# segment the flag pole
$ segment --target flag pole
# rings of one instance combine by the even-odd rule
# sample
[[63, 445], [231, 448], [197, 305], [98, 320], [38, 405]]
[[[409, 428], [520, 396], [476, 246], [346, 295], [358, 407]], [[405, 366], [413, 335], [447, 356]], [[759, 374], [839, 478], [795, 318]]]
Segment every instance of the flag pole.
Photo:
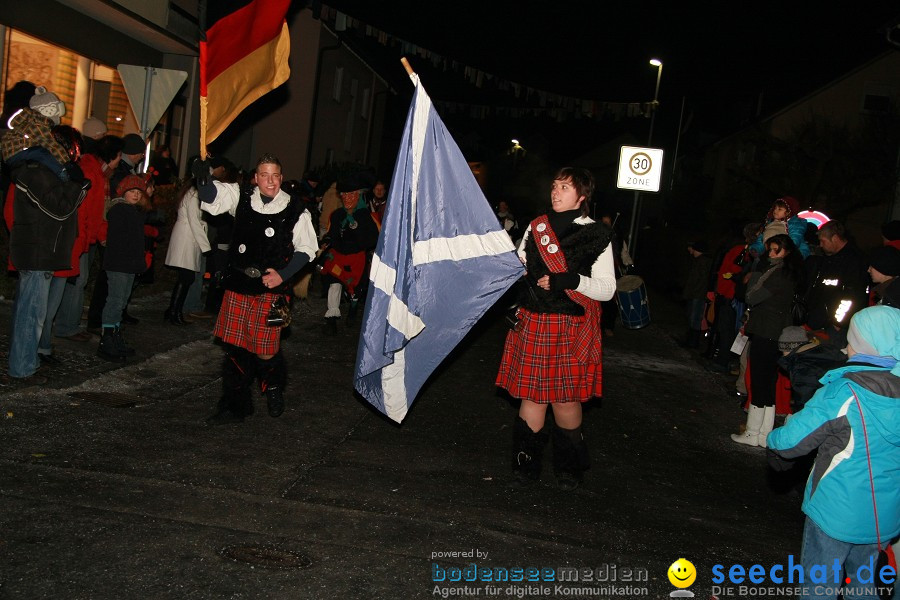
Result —
[[400, 61], [403, 66], [411, 79], [415, 86], [415, 81], [417, 77], [416, 73], [415, 73], [406, 57], [401, 57]]
[[199, 68], [200, 72], [201, 94], [199, 94], [200, 105], [199, 142], [199, 152], [201, 160], [206, 160], [207, 156], [207, 145], [206, 141], [207, 125], [207, 104], [204, 95], [206, 92], [205, 88], [206, 82], [206, 54], [207, 6], [207, 0], [199, 0], [198, 5], [198, 17], [200, 48], [200, 55], [198, 59]]

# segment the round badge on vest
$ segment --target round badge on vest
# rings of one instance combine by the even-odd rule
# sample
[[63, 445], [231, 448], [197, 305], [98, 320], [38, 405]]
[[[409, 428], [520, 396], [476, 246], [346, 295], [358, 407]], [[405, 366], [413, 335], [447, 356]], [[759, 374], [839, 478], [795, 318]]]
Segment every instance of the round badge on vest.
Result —
[[275, 234], [275, 230], [271, 227], [267, 227], [264, 232], [265, 236], [270, 238], [274, 236]]
[[247, 248], [245, 244], [240, 244], [238, 247], [238, 252], [242, 254], [245, 253]]
[[547, 248], [547, 250], [550, 254], [554, 254], [558, 251], [558, 247], [554, 244], [550, 244]]
[[550, 240], [549, 236], [547, 235], [543, 235], [540, 240], [541, 245], [545, 245], [549, 244]]
[[539, 223], [536, 228], [538, 232], [542, 232], [546, 230], [546, 224], [544, 223]]

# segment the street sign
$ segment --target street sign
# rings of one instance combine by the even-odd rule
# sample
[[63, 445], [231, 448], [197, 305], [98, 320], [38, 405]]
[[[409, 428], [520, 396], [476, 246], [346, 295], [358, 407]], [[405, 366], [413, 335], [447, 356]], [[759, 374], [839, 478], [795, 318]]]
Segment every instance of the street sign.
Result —
[[139, 126], [141, 137], [146, 139], [186, 80], [187, 72], [167, 69], [120, 64], [117, 69]]
[[617, 183], [618, 189], [629, 189], [638, 191], [659, 192], [662, 171], [663, 155], [663, 149], [621, 146]]

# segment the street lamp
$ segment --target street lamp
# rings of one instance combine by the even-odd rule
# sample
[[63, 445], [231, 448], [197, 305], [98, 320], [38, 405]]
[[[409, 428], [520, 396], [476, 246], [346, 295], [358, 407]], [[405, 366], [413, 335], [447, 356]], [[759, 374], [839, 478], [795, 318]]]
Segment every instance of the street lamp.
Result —
[[[663, 65], [662, 61], [656, 58], [652, 58], [649, 62], [650, 65], [657, 67], [657, 76], [654, 97], [651, 106], [651, 118], [647, 146], [651, 146], [656, 114], [658, 104], [658, 96]], [[636, 252], [636, 242], [639, 229], [637, 223], [639, 215], [640, 195], [640, 191], [635, 191], [634, 195], [633, 210], [628, 239], [629, 251], [633, 259]]]
[[511, 141], [513, 145], [509, 153], [513, 155], [513, 170], [516, 170], [517, 167], [518, 157], [520, 154], [524, 156], [526, 152], [523, 146], [521, 146], [518, 139], [513, 138]]

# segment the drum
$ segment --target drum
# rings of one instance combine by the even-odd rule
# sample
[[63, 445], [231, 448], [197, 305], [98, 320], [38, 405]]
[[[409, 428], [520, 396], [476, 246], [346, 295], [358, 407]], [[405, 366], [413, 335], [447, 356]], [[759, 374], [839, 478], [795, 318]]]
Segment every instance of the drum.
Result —
[[641, 277], [634, 275], [627, 275], [617, 279], [617, 297], [622, 323], [625, 328], [634, 329], [642, 328], [650, 323], [650, 314], [646, 288]]

